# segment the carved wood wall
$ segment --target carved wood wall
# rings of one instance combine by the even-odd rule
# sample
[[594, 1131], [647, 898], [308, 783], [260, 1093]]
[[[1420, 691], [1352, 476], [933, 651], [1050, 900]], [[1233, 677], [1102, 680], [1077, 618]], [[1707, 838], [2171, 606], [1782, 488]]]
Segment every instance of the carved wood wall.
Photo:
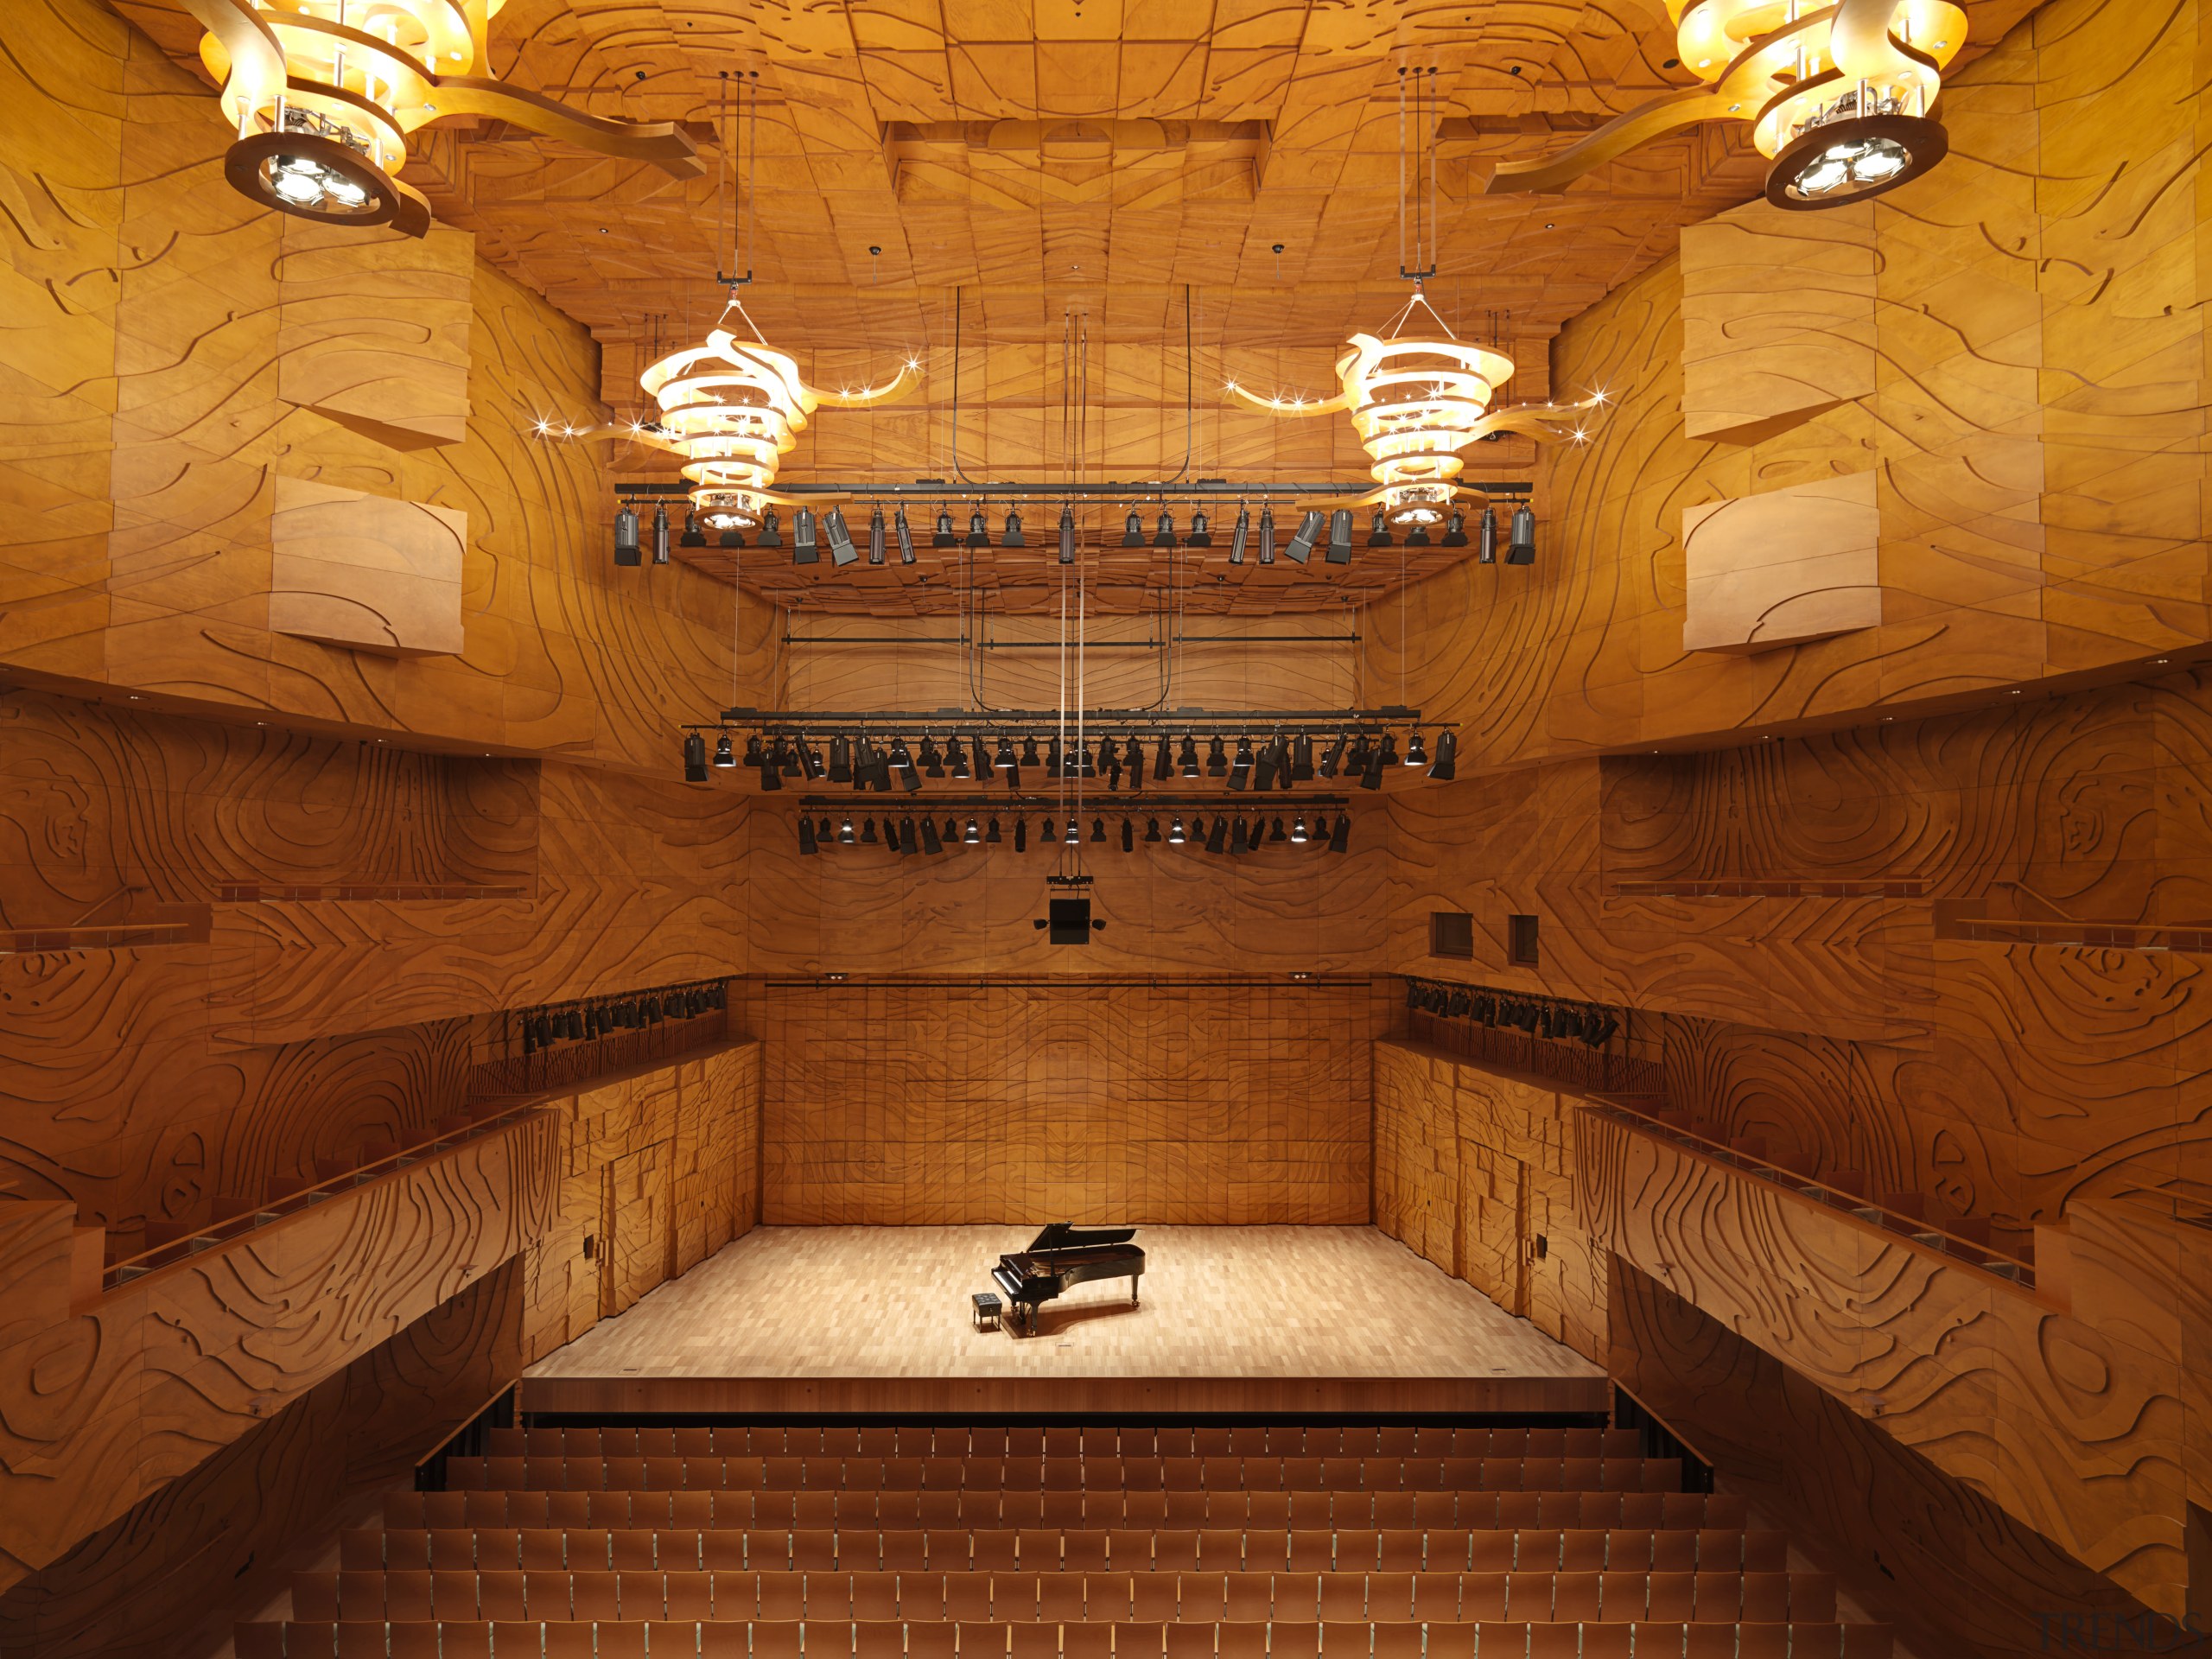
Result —
[[1027, 979], [751, 982], [742, 1017], [766, 1056], [762, 1116], [765, 1221], [772, 1224], [1361, 1224], [1370, 1217], [1368, 1042], [1389, 1027], [1390, 988], [1364, 980], [1250, 980], [1217, 976], [1085, 984]]

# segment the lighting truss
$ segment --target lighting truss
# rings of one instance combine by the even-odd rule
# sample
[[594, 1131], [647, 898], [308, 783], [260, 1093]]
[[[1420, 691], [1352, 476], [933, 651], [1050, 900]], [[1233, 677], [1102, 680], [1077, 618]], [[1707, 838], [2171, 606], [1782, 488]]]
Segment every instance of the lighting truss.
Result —
[[1410, 976], [1407, 979], [1406, 1007], [1436, 1017], [1465, 1020], [1489, 1028], [1504, 1027], [1549, 1040], [1578, 1040], [1591, 1049], [1603, 1048], [1622, 1027], [1617, 1008], [1573, 999]]

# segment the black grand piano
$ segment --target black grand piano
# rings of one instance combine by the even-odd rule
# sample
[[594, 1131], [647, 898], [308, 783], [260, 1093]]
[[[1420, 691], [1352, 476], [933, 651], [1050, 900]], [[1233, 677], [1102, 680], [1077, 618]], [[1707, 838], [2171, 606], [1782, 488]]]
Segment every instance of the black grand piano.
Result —
[[1082, 1230], [1064, 1223], [1046, 1225], [1025, 1251], [1001, 1255], [991, 1275], [1007, 1299], [1007, 1325], [1016, 1334], [1035, 1334], [1039, 1306], [1077, 1285], [1091, 1281], [1126, 1277], [1131, 1281], [1131, 1305], [1137, 1305], [1139, 1283], [1145, 1267], [1144, 1250], [1134, 1245], [1135, 1228]]

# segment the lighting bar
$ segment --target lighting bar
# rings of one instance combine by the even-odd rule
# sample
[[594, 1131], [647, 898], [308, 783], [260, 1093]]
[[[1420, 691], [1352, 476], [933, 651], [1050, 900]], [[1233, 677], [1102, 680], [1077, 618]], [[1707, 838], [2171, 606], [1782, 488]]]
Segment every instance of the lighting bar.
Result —
[[[1363, 478], [1297, 481], [1197, 480], [1175, 482], [1082, 483], [1068, 480], [977, 483], [940, 480], [918, 480], [911, 484], [875, 481], [799, 483], [777, 482], [773, 493], [778, 498], [846, 498], [860, 500], [926, 499], [932, 502], [1047, 497], [1076, 500], [1136, 500], [1171, 502], [1182, 499], [1216, 499], [1224, 497], [1286, 498], [1332, 498], [1360, 495], [1375, 488], [1371, 479]], [[1492, 480], [1462, 477], [1459, 481], [1463, 489], [1488, 495], [1529, 496], [1534, 491], [1529, 480]], [[617, 493], [625, 499], [688, 496], [693, 486], [679, 483], [624, 483]]]

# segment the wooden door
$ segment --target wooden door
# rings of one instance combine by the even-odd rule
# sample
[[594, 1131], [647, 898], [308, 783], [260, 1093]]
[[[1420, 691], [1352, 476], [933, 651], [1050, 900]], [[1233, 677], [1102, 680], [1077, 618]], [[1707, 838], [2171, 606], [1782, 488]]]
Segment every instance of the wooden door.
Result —
[[1529, 1304], [1529, 1278], [1523, 1245], [1528, 1232], [1529, 1172], [1526, 1165], [1476, 1142], [1462, 1143], [1462, 1193], [1459, 1255], [1462, 1276], [1508, 1312], [1525, 1318]]
[[630, 1152], [605, 1165], [604, 1236], [601, 1249], [600, 1313], [602, 1319], [621, 1313], [665, 1279], [669, 1254], [671, 1144], [664, 1141]]

